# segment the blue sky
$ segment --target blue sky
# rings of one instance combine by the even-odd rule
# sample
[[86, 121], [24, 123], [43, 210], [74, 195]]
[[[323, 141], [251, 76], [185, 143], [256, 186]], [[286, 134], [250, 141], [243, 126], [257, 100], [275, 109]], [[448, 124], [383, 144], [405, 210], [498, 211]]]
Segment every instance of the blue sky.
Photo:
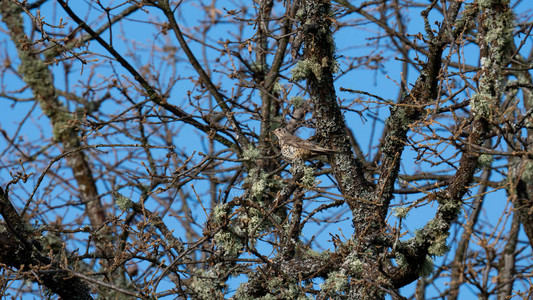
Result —
[[[379, 53], [385, 59], [378, 69], [361, 68], [339, 78], [336, 84], [339, 98], [350, 100], [360, 96], [340, 91], [341, 87], [365, 91], [395, 101], [399, 92], [398, 84], [401, 80], [401, 62], [395, 59], [395, 54], [382, 48], [384, 42], [373, 49], [367, 46], [371, 41], [366, 38], [384, 33], [378, 28], [371, 25], [363, 28], [347, 28], [335, 34], [341, 71], [350, 57]], [[140, 68], [150, 66], [161, 72], [163, 77], [169, 80], [176, 74], [172, 66], [164, 63], [161, 58], [149, 51], [153, 46], [178, 45], [172, 35], [154, 35], [153, 27], [139, 19], [157, 21], [161, 16], [152, 9], [147, 7], [147, 12], [139, 12], [129, 17], [127, 21], [113, 29], [113, 43], [117, 50], [125, 50], [125, 44], [136, 40], [136, 67]], [[101, 74], [92, 74], [89, 68], [73, 59], [72, 69], [80, 75], [71, 78], [68, 84], [70, 91], [76, 93], [84, 90], [83, 85], [90, 80], [104, 82], [115, 76], [111, 72], [128, 77], [124, 69], [116, 63], [109, 64], [105, 56], [109, 56], [96, 42], [92, 42], [88, 49], [96, 54], [93, 58], [99, 59], [92, 64], [103, 64], [99, 70]], [[364, 119], [357, 113], [346, 113], [345, 117], [349, 126], [354, 132], [363, 150], [371, 155], [375, 154], [373, 147], [378, 142], [383, 125], [381, 121], [376, 121], [376, 133], [372, 138], [370, 129], [374, 121], [371, 113], [378, 114], [382, 121], [388, 116], [388, 107], [363, 112]], [[20, 129], [20, 137], [37, 143], [52, 135], [48, 119], [40, 113], [39, 107], [35, 107], [27, 122]], [[0, 128], [10, 133], [15, 131], [21, 118], [31, 110], [32, 102], [14, 104], [8, 100], [1, 98], [0, 105], [2, 116]], [[499, 218], [506, 207], [507, 198], [503, 190], [490, 195], [485, 205], [483, 216], [484, 226], [488, 228], [497, 224], [495, 220]], [[404, 238], [409, 238], [416, 228], [423, 226], [433, 215], [436, 209], [435, 205], [426, 205], [411, 211], [407, 219], [403, 221], [403, 229], [410, 231]], [[318, 243], [325, 248], [332, 247], [329, 233], [338, 234], [342, 232], [347, 238], [354, 233], [348, 218], [343, 221], [332, 224], [315, 237]], [[175, 125], [182, 126], [183, 135], [178, 143], [188, 153], [195, 151], [205, 151], [205, 139], [201, 139], [195, 129], [189, 126]], [[197, 26], [203, 16], [195, 1], [183, 3], [177, 13], [184, 26]], [[171, 91], [170, 101], [189, 111], [194, 109], [189, 105], [187, 91], [192, 88], [193, 82], [182, 81], [179, 87]], [[13, 198], [19, 207], [23, 205], [25, 197], [34, 188], [37, 178], [43, 170], [41, 165], [29, 170], [35, 173], [26, 184], [19, 182], [17, 188], [25, 187], [22, 191], [14, 191]], [[217, 41], [224, 41], [232, 38], [235, 28], [229, 25], [224, 25], [209, 32], [209, 39]], [[426, 163], [414, 164], [414, 152], [406, 151], [403, 157], [403, 172], [412, 174], [418, 170], [428, 167]], [[88, 24], [103, 24], [94, 20], [94, 16], [101, 14], [99, 8], [87, 6], [85, 1], [77, 3], [76, 12], [83, 16], [85, 12], [89, 19]], [[61, 10], [49, 4], [49, 9], [42, 9], [41, 14], [52, 23], [61, 16], [68, 23], [68, 27], [75, 27], [74, 23], [67, 18]], [[8, 72], [1, 77], [2, 83], [10, 91], [16, 90], [22, 86], [22, 81]], [[422, 30], [419, 14], [413, 8], [408, 28], [409, 33], [415, 34]], [[224, 74], [214, 72], [215, 81], [220, 81], [226, 93], [231, 93], [232, 84]], [[54, 80], [59, 88], [65, 87], [65, 79], [62, 75], [62, 66], [51, 66], [55, 75]], [[0, 157], [0, 176], [5, 181], [10, 177], [9, 172], [19, 168], [15, 165], [6, 167]], [[186, 77], [194, 74], [192, 68], [185, 63], [176, 68], [178, 76]], [[118, 113], [130, 104], [108, 103], [105, 107], [106, 111]], [[308, 239], [312, 237], [322, 225], [309, 224], [303, 234]], [[233, 1], [221, 1], [217, 3], [220, 14], [225, 15], [223, 8], [233, 9]], [[477, 54], [475, 49], [466, 49], [465, 53], [472, 64], [476, 64]], [[418, 75], [417, 71], [411, 68], [408, 73], [407, 80], [408, 84], [413, 84]], [[198, 221], [205, 220], [205, 215], [201, 207], [197, 206], [193, 214]], [[395, 204], [411, 201], [422, 196], [418, 194], [407, 197], [398, 197]], [[84, 211], [66, 210], [62, 213], [64, 218], [74, 217]], [[164, 219], [172, 227], [179, 228], [179, 223], [170, 215]], [[138, 196], [135, 192], [125, 189], [120, 192], [135, 200]], [[524, 0], [518, 10], [531, 10], [533, 5]], [[243, 28], [245, 35], [253, 35], [253, 27]], [[5, 44], [7, 53], [13, 54], [14, 50], [10, 44]], [[193, 184], [199, 188], [204, 188], [207, 183], [199, 181]], [[201, 49], [198, 43], [191, 43], [191, 48], [196, 51]], [[532, 45], [529, 40], [523, 50], [527, 54]], [[99, 186], [101, 191], [106, 191], [110, 188], [101, 182]], [[7, 144], [5, 139], [0, 139], [0, 149], [5, 148]], [[131, 164], [132, 169], [141, 168], [138, 161]], [[475, 295], [475, 289], [464, 288], [465, 296], [470, 291]], [[492, 180], [502, 180], [501, 175], [495, 174]], [[429, 291], [427, 296], [437, 295], [439, 291]], [[18, 95], [31, 97], [27, 90]], [[414, 284], [403, 289], [412, 292]], [[313, 134], [302, 129], [300, 135]], [[390, 223], [394, 224], [398, 221], [391, 217]], [[257, 123], [249, 122], [258, 130]], [[213, 50], [213, 56], [220, 56], [217, 52]], [[58, 198], [67, 197], [69, 195], [58, 195]], [[103, 34], [108, 39], [109, 31]], [[521, 240], [526, 238], [521, 232]], [[232, 196], [238, 196], [237, 190]], [[155, 210], [158, 203], [153, 203]], [[343, 21], [349, 22], [350, 17]], [[175, 235], [181, 235], [178, 230]], [[123, 142], [129, 142], [126, 138]]]

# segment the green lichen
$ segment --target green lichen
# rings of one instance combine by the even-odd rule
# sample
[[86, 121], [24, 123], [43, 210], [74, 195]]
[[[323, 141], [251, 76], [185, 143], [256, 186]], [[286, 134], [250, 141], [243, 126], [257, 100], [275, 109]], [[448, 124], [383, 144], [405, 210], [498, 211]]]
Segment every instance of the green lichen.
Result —
[[363, 272], [364, 263], [357, 257], [349, 257], [349, 266], [350, 270], [356, 274], [361, 275]]
[[314, 186], [316, 183], [316, 179], [314, 175], [314, 168], [306, 166], [303, 169], [304, 174], [301, 180], [301, 184], [305, 187], [309, 188]]
[[295, 108], [299, 108], [300, 107], [305, 103], [305, 99], [303, 97], [299, 96], [295, 96], [290, 98], [290, 102]]
[[408, 214], [411, 208], [403, 206], [399, 206], [392, 209], [393, 214], [398, 218], [405, 218]]
[[400, 268], [405, 268], [409, 266], [409, 265], [406, 260], [404, 256], [405, 255], [399, 254], [401, 253], [396, 253], [395, 258], [396, 265]]
[[328, 276], [324, 283], [321, 286], [324, 291], [335, 294], [341, 293], [347, 291], [349, 286], [349, 281], [347, 277], [344, 272], [345, 271], [335, 271], [328, 273]]
[[489, 167], [490, 167], [492, 163], [494, 160], [493, 156], [488, 154], [481, 154], [478, 158], [478, 165], [480, 168]]
[[298, 61], [297, 65], [291, 71], [292, 75], [290, 79], [296, 82], [306, 79], [313, 74], [318, 80], [322, 74], [322, 67], [321, 63], [319, 63], [312, 59], [306, 59], [304, 60]]
[[214, 206], [213, 210], [212, 219], [214, 224], [223, 224], [229, 217], [230, 212], [231, 214], [231, 210], [229, 205], [225, 203], [221, 203]]
[[115, 195], [114, 196], [115, 202], [119, 208], [120, 209], [123, 211], [126, 211], [133, 207], [134, 203], [133, 202], [130, 198], [124, 196], [117, 192], [113, 194]]
[[303, 253], [303, 258], [312, 258], [320, 260], [327, 260], [330, 258], [331, 254], [331, 252], [330, 251], [326, 249], [326, 250], [320, 252], [316, 251], [309, 247], [306, 247], [305, 251]]
[[272, 88], [272, 92], [274, 93], [278, 93], [278, 94], [282, 92], [283, 90], [283, 86], [278, 82], [274, 83], [274, 84]]
[[448, 233], [444, 233], [437, 235], [431, 245], [428, 249], [428, 253], [429, 255], [438, 256], [442, 256], [447, 253], [450, 249], [447, 245], [446, 242], [448, 235]]
[[52, 119], [53, 127], [53, 136], [54, 140], [62, 142], [66, 141], [66, 138], [72, 133], [76, 126], [75, 125], [76, 121], [71, 114], [64, 112], [58, 109], [53, 115], [53, 121]]
[[511, 9], [508, 6], [508, 1], [482, 0], [477, 2], [484, 16], [482, 26], [486, 29], [485, 34], [478, 34], [478, 40], [479, 44], [488, 46], [488, 52], [486, 57], [482, 57], [480, 62], [482, 71], [479, 83], [479, 89], [477, 94], [472, 97], [470, 104], [473, 115], [477, 118], [486, 118], [490, 119], [496, 113], [495, 106], [502, 92], [502, 84], [504, 80], [502, 73], [502, 69], [507, 65], [509, 58], [509, 46], [513, 36], [514, 24], [514, 16]]
[[293, 282], [286, 284], [280, 289], [276, 299], [308, 299], [305, 295], [305, 294], [302, 290], [302, 288]]
[[511, 40], [513, 31], [513, 27], [514, 23], [512, 14], [500, 13], [495, 16], [487, 19], [486, 22], [488, 30], [489, 29], [485, 37], [486, 42], [490, 45], [497, 48], [493, 50], [496, 52], [503, 50], [507, 43]]
[[217, 274], [212, 270], [205, 271], [203, 270], [197, 270], [195, 274], [191, 278], [191, 284], [187, 286], [191, 289], [195, 299], [223, 299], [223, 295], [222, 291], [226, 288], [226, 284], [221, 280], [219, 280]]
[[[458, 215], [460, 212], [461, 206], [461, 202], [447, 199], [443, 201], [439, 201], [440, 207], [439, 205], [439, 210], [443, 213], [453, 215]], [[443, 220], [437, 221], [438, 220], [433, 220], [429, 222], [431, 223], [429, 224], [434, 224], [435, 229], [445, 228], [448, 224], [444, 221]]]
[[[412, 241], [413, 245], [424, 245], [429, 241], [431, 244], [428, 249], [428, 254], [434, 256], [441, 256], [445, 254], [449, 251], [449, 247], [447, 246], [446, 241], [449, 235], [448, 229], [449, 227], [447, 223], [444, 220], [436, 218], [429, 221], [423, 229], [415, 231], [415, 235]], [[457, 210], [456, 205], [451, 205], [441, 204], [439, 208], [441, 214], [453, 215], [457, 214]]]
[[282, 185], [281, 180], [277, 180], [272, 178], [266, 173], [262, 170], [256, 168], [252, 168], [249, 172], [248, 176], [244, 180], [245, 185], [248, 185], [251, 196], [255, 197], [260, 200], [261, 200], [263, 196], [269, 189], [274, 187], [278, 187]]
[[522, 174], [522, 180], [526, 182], [526, 183], [533, 184], [533, 161], [527, 161], [525, 165], [524, 170]]
[[225, 253], [231, 256], [235, 256], [239, 254], [239, 253], [243, 247], [243, 245], [239, 238], [232, 233], [227, 231], [218, 231], [214, 236], [214, 241], [217, 246], [225, 251]]
[[331, 68], [331, 72], [334, 74], [336, 74], [340, 72], [340, 65], [335, 59], [330, 67]]
[[274, 290], [279, 289], [280, 286], [283, 285], [283, 281], [282, 279], [278, 277], [275, 277], [273, 278], [267, 282], [267, 285], [270, 290]]
[[261, 170], [254, 168], [255, 169], [251, 169], [248, 175], [244, 180], [245, 184], [251, 185], [249, 190], [252, 196], [256, 197], [261, 200], [263, 193], [268, 186], [268, 174], [265, 173]]
[[234, 299], [243, 300], [253, 300], [258, 298], [256, 297], [254, 297], [246, 293], [249, 289], [249, 284], [246, 282], [242, 282], [238, 287], [233, 297]]
[[305, 8], [305, 6], [301, 6], [297, 11], [296, 14], [296, 18], [301, 21], [303, 21], [307, 16], [307, 12]]
[[266, 174], [262, 174], [262, 175], [258, 181], [254, 181], [254, 182], [252, 185], [251, 192], [255, 197], [260, 198], [262, 197], [263, 193], [267, 187], [267, 181]]
[[473, 95], [470, 101], [471, 112], [475, 118], [479, 118], [483, 117], [486, 118], [490, 118], [493, 114], [492, 110], [491, 101], [492, 98], [490, 94], [478, 93], [474, 95]]
[[256, 148], [252, 145], [250, 145], [244, 149], [243, 152], [243, 159], [251, 161], [256, 161], [261, 155], [260, 150]]
[[337, 73], [339, 70], [339, 64], [336, 60], [332, 59], [330, 59], [327, 57], [323, 57], [322, 59], [322, 63], [321, 65], [323, 69], [327, 69], [328, 70], [333, 74]]
[[[263, 300], [290, 299], [301, 300], [310, 300], [315, 298], [310, 297], [305, 294], [305, 287], [300, 286], [298, 282], [296, 277], [293, 278], [289, 277], [283, 278], [279, 277], [272, 277], [267, 280], [265, 284], [268, 290], [267, 294], [260, 297], [250, 295], [250, 283], [242, 283], [238, 288], [233, 299], [246, 300], [254, 300], [258, 299]], [[253, 293], [253, 287], [252, 290]]]
[[264, 210], [254, 208], [250, 208], [240, 215], [239, 216], [239, 224], [243, 224], [244, 226], [235, 227], [234, 229], [237, 234], [242, 235], [250, 236], [250, 234], [258, 235], [266, 229], [270, 227], [269, 218], [265, 217]]
[[511, 2], [508, 0], [478, 0], [477, 2], [480, 8], [489, 8], [495, 5], [500, 4], [507, 5]]

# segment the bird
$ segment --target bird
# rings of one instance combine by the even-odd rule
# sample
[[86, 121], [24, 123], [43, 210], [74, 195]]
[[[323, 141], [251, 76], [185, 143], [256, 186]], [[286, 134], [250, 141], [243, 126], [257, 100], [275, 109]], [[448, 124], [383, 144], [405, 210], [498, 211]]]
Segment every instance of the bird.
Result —
[[319, 146], [313, 142], [300, 138], [289, 133], [287, 129], [280, 127], [273, 131], [278, 139], [281, 152], [282, 156], [289, 161], [304, 160], [318, 156], [331, 154], [338, 153], [337, 151], [329, 149]]

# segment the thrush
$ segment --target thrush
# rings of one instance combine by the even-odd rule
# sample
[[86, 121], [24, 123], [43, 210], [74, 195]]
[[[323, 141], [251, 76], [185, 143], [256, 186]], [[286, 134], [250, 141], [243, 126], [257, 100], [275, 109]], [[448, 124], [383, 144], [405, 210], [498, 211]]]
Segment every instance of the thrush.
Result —
[[286, 129], [282, 128], [277, 129], [272, 132], [277, 136], [279, 143], [281, 151], [282, 156], [286, 159], [290, 161], [301, 160], [305, 160], [317, 156], [338, 153], [337, 151], [325, 148], [318, 145], [310, 141], [302, 139], [289, 133]]

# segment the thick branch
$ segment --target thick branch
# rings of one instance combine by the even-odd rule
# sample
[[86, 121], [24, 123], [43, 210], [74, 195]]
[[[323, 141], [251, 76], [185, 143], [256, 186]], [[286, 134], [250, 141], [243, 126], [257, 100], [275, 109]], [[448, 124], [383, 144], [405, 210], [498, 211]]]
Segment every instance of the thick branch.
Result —
[[[326, 141], [329, 147], [339, 152], [331, 162], [337, 180], [342, 192], [346, 197], [346, 202], [354, 213], [362, 203], [354, 199], [361, 197], [367, 198], [369, 190], [369, 184], [364, 177], [362, 163], [356, 159], [351, 149], [351, 145], [345, 131], [346, 124], [341, 110], [337, 102], [333, 79], [336, 63], [334, 56], [334, 47], [331, 29], [330, 5], [325, 1], [306, 1], [301, 9], [305, 10], [305, 19], [301, 21], [304, 25], [302, 26], [304, 45], [305, 43], [304, 59], [297, 67], [306, 74], [317, 127], [317, 135]], [[354, 220], [354, 224], [361, 224], [358, 220]]]
[[38, 277], [32, 279], [41, 283], [49, 289], [64, 299], [93, 299], [90, 294], [89, 289], [84, 283], [77, 278], [70, 276], [68, 272], [64, 272], [60, 270], [56, 272], [40, 272], [48, 269], [52, 267], [55, 269], [60, 268], [59, 264], [47, 258], [40, 255], [37, 248], [42, 248], [39, 242], [30, 238], [30, 231], [31, 225], [24, 221], [15, 209], [9, 200], [7, 195], [0, 187], [0, 213], [5, 221], [4, 225], [6, 230], [0, 231], [0, 264], [5, 265], [25, 271], [35, 270], [34, 274], [39, 273]]
[[[0, 8], [2, 19], [8, 28], [10, 36], [16, 47], [21, 61], [19, 71], [25, 81], [32, 90], [34, 97], [39, 103], [43, 112], [45, 113], [52, 123], [54, 138], [63, 145], [64, 151], [68, 151], [80, 147], [79, 131], [73, 126], [77, 121], [62, 103], [58, 99], [54, 86], [52, 73], [36, 53], [24, 32], [23, 21], [20, 8], [15, 4], [8, 1], [2, 1]], [[67, 162], [71, 168], [79, 188], [81, 198], [85, 205], [86, 213], [94, 229], [99, 228], [104, 224], [105, 216], [92, 172], [84, 152], [78, 151], [67, 157]]]
[[509, 55], [506, 44], [510, 41], [510, 36], [512, 32], [512, 15], [508, 6], [495, 2], [479, 6], [483, 11], [480, 18], [479, 35], [482, 66], [480, 76], [478, 92], [470, 100], [471, 113], [474, 117], [474, 121], [470, 128], [470, 132], [467, 145], [463, 150], [458, 170], [454, 175], [449, 186], [444, 191], [437, 193], [435, 197], [439, 204], [436, 216], [419, 231], [414, 238], [404, 243], [400, 243], [398, 250], [403, 254], [408, 262], [407, 267], [399, 268], [392, 272], [392, 276], [395, 287], [401, 287], [411, 282], [419, 277], [420, 262], [427, 254], [434, 255], [443, 255], [447, 250], [446, 242], [452, 222], [456, 220], [461, 211], [461, 200], [473, 180], [478, 164], [479, 155], [474, 149], [483, 143], [487, 137], [490, 129], [490, 122], [493, 117], [493, 109], [499, 105], [502, 92], [501, 84], [503, 76], [503, 71], [509, 60]]

